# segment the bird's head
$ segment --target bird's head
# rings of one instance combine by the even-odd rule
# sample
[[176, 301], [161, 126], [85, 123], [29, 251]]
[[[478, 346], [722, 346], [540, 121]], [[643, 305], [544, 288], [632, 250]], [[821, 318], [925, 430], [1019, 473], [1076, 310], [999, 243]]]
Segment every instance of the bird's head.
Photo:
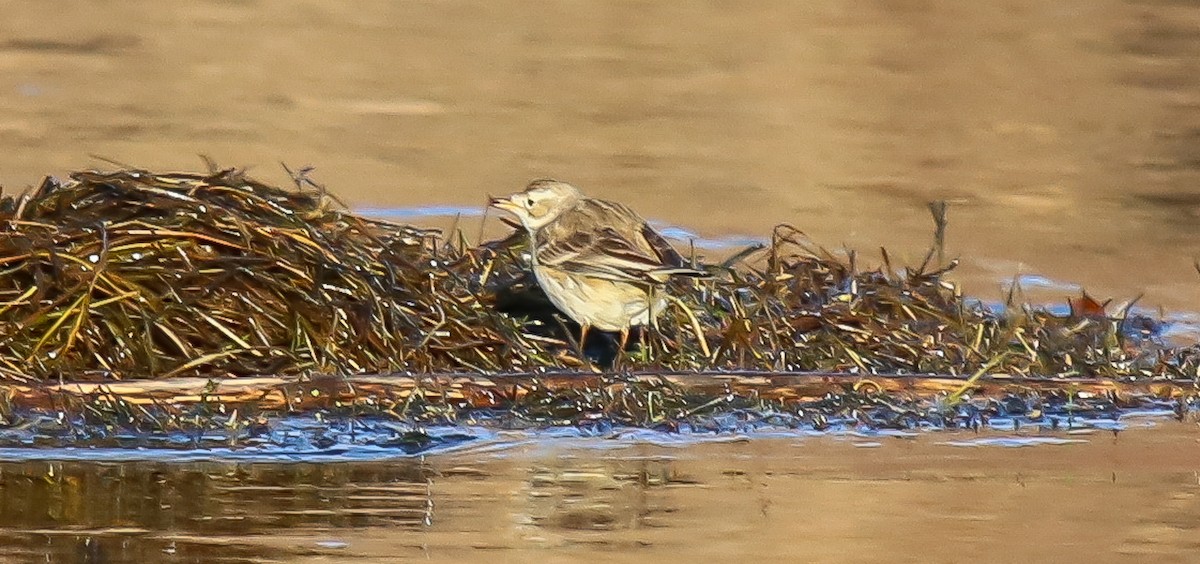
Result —
[[533, 231], [551, 222], [564, 212], [576, 206], [583, 198], [582, 192], [568, 183], [550, 179], [539, 179], [530, 183], [525, 190], [507, 197], [490, 199], [490, 206], [507, 211], [515, 215], [528, 230]]

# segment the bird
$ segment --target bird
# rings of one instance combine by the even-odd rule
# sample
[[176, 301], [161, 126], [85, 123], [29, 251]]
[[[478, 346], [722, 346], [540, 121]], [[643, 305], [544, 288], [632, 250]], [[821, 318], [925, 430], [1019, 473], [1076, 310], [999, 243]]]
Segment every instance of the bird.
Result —
[[624, 350], [632, 326], [650, 325], [667, 304], [663, 286], [673, 277], [708, 277], [708, 272], [690, 266], [674, 248], [638, 214], [623, 204], [588, 197], [570, 183], [552, 179], [539, 179], [531, 181], [524, 190], [506, 197], [490, 199], [490, 205], [515, 216], [529, 234], [532, 272], [539, 286], [556, 308], [580, 325], [580, 348], [591, 328], [619, 333], [618, 353]]

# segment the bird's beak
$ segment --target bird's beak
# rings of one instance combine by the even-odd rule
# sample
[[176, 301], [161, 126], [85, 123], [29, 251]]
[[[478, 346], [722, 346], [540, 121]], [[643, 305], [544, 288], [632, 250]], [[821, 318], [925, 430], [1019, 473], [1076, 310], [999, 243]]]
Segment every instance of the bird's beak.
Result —
[[503, 198], [489, 197], [489, 206], [492, 207], [511, 212], [517, 211], [520, 207], [508, 198]]

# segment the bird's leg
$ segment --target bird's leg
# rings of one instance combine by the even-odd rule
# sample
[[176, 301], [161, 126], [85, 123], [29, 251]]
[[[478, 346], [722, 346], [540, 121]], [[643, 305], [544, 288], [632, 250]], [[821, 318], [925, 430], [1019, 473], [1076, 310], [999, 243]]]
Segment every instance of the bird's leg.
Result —
[[629, 336], [630, 330], [630, 326], [626, 326], [620, 329], [618, 343], [616, 354], [614, 361], [614, 368], [620, 367], [621, 363], [625, 356], [625, 352]]
[[590, 370], [595, 370], [592, 360], [588, 356], [586, 350], [586, 340], [592, 325], [583, 322], [580, 326], [580, 333], [577, 345], [578, 359], [582, 362], [584, 367]]
[[578, 343], [580, 356], [582, 358], [586, 356], [584, 352], [587, 335], [590, 329], [590, 325], [585, 323], [581, 325], [580, 337]]

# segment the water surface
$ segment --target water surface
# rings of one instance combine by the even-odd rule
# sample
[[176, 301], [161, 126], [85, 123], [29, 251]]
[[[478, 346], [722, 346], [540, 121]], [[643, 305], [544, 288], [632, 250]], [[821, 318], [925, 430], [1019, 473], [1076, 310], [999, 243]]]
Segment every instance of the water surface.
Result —
[[[423, 210], [397, 219], [446, 226], [456, 214], [469, 237], [500, 235], [505, 228], [476, 214], [488, 195], [514, 191], [536, 176], [573, 180], [594, 195], [622, 201], [710, 253], [728, 252], [719, 243], [764, 237], [776, 222], [794, 223], [823, 246], [860, 248], [865, 265], [886, 245], [896, 262], [919, 262], [932, 232], [926, 202], [950, 201], [949, 253], [965, 257], [957, 276], [971, 294], [990, 302], [1016, 277], [1039, 299], [1059, 301], [1083, 288], [1118, 301], [1144, 293], [1140, 307], [1195, 312], [1200, 281], [1191, 264], [1200, 244], [1200, 4], [1185, 1], [1099, 0], [709, 2], [455, 0], [440, 2], [265, 0], [0, 2], [0, 181], [11, 191], [78, 167], [101, 165], [90, 153], [148, 168], [199, 168], [201, 152], [274, 182], [288, 182], [277, 162], [317, 166], [314, 177], [359, 210]], [[927, 433], [913, 438], [833, 436], [675, 443], [591, 439], [511, 441], [502, 447], [382, 460], [88, 460], [11, 459], [0, 464], [0, 560], [47, 562], [397, 562], [619, 562], [800, 561], [833, 562], [1190, 562], [1200, 551], [1200, 434], [1194, 424], [1162, 421], [1152, 430], [1074, 434], [1027, 429], [1052, 439], [1016, 449], [1004, 431]]]
[[[764, 235], [774, 223], [793, 222], [826, 247], [857, 247], [867, 261], [880, 245], [890, 247], [897, 262], [919, 262], [932, 231], [925, 202], [939, 198], [951, 201], [950, 254], [966, 257], [958, 277], [979, 297], [993, 300], [1015, 275], [1033, 274], [1123, 300], [1145, 292], [1142, 306], [1194, 311], [1200, 292], [1192, 258], [1200, 255], [1200, 6], [1193, 2], [1145, 0], [862, 1], [660, 3], [652, 1], [538, 2], [459, 0], [440, 2], [277, 0], [203, 0], [182, 6], [134, 1], [0, 2], [0, 181], [12, 189], [37, 182], [41, 175], [99, 163], [89, 153], [148, 167], [197, 169], [199, 152], [281, 183], [288, 181], [277, 163], [317, 166], [316, 177], [356, 207], [482, 207], [486, 194], [513, 191], [535, 176], [555, 176], [574, 181], [597, 196], [624, 201], [651, 218], [709, 238]], [[1052, 287], [1038, 296], [1060, 301], [1069, 291]]]
[[55, 562], [390, 562], [416, 560], [438, 562], [726, 562], [744, 560], [771, 562], [1191, 562], [1200, 547], [1200, 434], [1195, 425], [1170, 421], [1156, 429], [1050, 435], [949, 432], [915, 436], [719, 437], [684, 442], [600, 439], [529, 441], [427, 457], [369, 462], [98, 462], [0, 461], [0, 553], [6, 561]]

